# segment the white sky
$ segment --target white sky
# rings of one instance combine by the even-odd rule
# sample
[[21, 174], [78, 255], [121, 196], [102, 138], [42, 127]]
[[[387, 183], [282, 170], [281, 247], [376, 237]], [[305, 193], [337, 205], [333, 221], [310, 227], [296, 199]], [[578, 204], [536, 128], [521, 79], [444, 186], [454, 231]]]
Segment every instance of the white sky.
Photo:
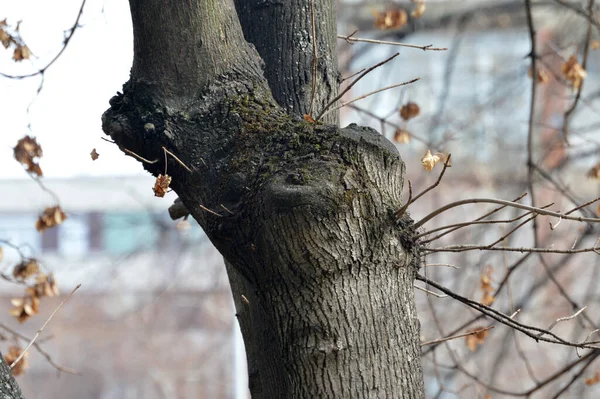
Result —
[[[41, 80], [39, 76], [22, 80], [13, 80], [0, 77], [0, 178], [28, 178], [23, 169], [12, 157], [12, 148], [20, 138], [27, 134], [36, 136], [44, 151], [41, 166], [47, 178], [81, 176], [146, 174], [138, 162], [122, 154], [115, 145], [102, 140], [101, 115], [109, 106], [108, 101], [128, 79], [133, 53], [132, 31], [128, 2], [124, 0], [88, 0], [84, 9], [81, 24], [62, 56], [46, 73], [42, 90], [38, 96], [36, 92]], [[13, 74], [24, 74], [34, 71], [47, 64], [62, 47], [64, 32], [74, 24], [82, 0], [63, 0], [59, 1], [35, 0], [4, 1], [0, 1], [0, 21], [6, 17], [11, 25], [22, 19], [21, 35], [35, 56], [32, 60], [15, 63], [12, 59], [12, 50], [0, 47], [0, 72]], [[101, 157], [92, 163], [89, 153], [94, 147]]]

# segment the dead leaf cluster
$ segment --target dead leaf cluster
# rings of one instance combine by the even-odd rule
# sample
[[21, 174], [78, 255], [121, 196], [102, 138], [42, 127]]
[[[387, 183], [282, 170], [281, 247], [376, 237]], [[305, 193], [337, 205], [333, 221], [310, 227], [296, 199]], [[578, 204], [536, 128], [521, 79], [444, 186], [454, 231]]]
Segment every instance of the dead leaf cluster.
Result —
[[46, 209], [44, 211], [39, 217], [36, 222], [36, 226], [37, 231], [42, 232], [49, 228], [51, 228], [61, 224], [65, 220], [67, 219], [67, 216], [63, 210], [58, 206], [44, 208]]
[[13, 148], [14, 158], [28, 169], [26, 171], [40, 177], [43, 175], [42, 169], [39, 165], [39, 158], [43, 157], [43, 152], [35, 137], [31, 137], [27, 135], [18, 141], [16, 146]]
[[[8, 350], [4, 356], [4, 361], [5, 359], [6, 364], [10, 366], [13, 362], [21, 356], [23, 349], [17, 346], [11, 345]], [[15, 364], [11, 370], [13, 375], [14, 376], [18, 376], [24, 373], [24, 372], [28, 367], [28, 360], [27, 362], [28, 353], [25, 353], [19, 362], [19, 363]]]
[[575, 89], [579, 89], [587, 74], [583, 67], [578, 63], [576, 55], [572, 55], [562, 66], [561, 71], [566, 80], [570, 82], [571, 86]]
[[156, 179], [155, 184], [153, 188], [154, 193], [156, 197], [162, 197], [166, 194], [172, 179], [170, 175], [164, 174], [166, 175], [159, 174], [157, 178]]
[[594, 375], [590, 378], [586, 378], [584, 382], [588, 385], [594, 385], [600, 382], [600, 371], [595, 371]]
[[[27, 285], [24, 296], [20, 298], [13, 298], [11, 301], [13, 307], [8, 313], [22, 323], [39, 312], [40, 299], [43, 297], [52, 297], [60, 294], [57, 287], [55, 278], [52, 274], [48, 274], [41, 272], [39, 262], [35, 259], [24, 259], [13, 268], [13, 276], [16, 281]], [[29, 283], [28, 280], [34, 280]]]
[[425, 1], [421, 0], [413, 0], [413, 3], [415, 3], [415, 8], [411, 11], [411, 16], [416, 19], [420, 18], [424, 13], [426, 8], [425, 3]]
[[488, 306], [492, 305], [495, 300], [495, 298], [492, 294], [495, 290], [492, 285], [492, 280], [493, 268], [490, 266], [486, 266], [483, 271], [480, 278], [480, 289], [483, 294], [481, 301], [480, 301], [483, 305]]
[[402, 27], [406, 24], [408, 20], [408, 16], [407, 12], [403, 9], [396, 9], [375, 13], [375, 27], [382, 30], [391, 29], [398, 29]]
[[466, 344], [471, 351], [475, 351], [478, 347], [484, 343], [488, 335], [490, 330], [484, 330], [480, 327], [477, 327], [466, 332], [475, 332], [465, 337]]
[[[544, 84], [548, 83], [550, 78], [548, 72], [544, 69], [539, 67], [535, 69], [537, 69], [536, 78], [538, 83], [540, 84]], [[528, 75], [531, 79], [533, 76], [533, 70], [531, 67], [528, 71]]]
[[599, 180], [600, 180], [600, 161], [599, 161], [591, 168], [590, 168], [586, 174], [587, 177], [592, 179]]
[[0, 41], [5, 49], [13, 48], [13, 60], [17, 61], [21, 61], [25, 59], [29, 59], [31, 55], [31, 51], [30, 50], [21, 37], [19, 32], [20, 22], [18, 22], [16, 28], [11, 32], [6, 18], [5, 20], [0, 21]]
[[401, 128], [398, 128], [395, 132], [394, 137], [394, 141], [400, 144], [405, 144], [411, 141], [411, 137], [410, 133], [406, 130]]
[[408, 103], [402, 106], [399, 112], [403, 120], [407, 121], [419, 115], [420, 111], [420, 109], [419, 105], [413, 102], [408, 102]]
[[447, 155], [443, 153], [436, 153], [432, 154], [430, 150], [428, 149], [426, 153], [422, 159], [421, 160], [423, 166], [426, 171], [431, 172], [435, 166], [436, 164], [440, 162], [445, 163], [447, 159]]

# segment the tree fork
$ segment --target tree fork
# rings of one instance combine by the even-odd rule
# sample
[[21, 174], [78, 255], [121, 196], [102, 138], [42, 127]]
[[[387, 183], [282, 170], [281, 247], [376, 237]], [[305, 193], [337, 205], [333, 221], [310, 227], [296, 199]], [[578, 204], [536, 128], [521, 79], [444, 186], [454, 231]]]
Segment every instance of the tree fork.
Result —
[[[252, 398], [380, 398], [423, 398], [423, 380], [420, 360], [419, 329], [414, 300], [413, 283], [419, 264], [418, 250], [412, 245], [410, 221], [404, 218], [402, 226], [394, 224], [394, 213], [401, 205], [404, 165], [394, 146], [374, 130], [353, 125], [343, 129], [336, 126], [309, 123], [284, 111], [274, 100], [266, 80], [261, 76], [259, 55], [244, 41], [231, 1], [173, 1], [165, 11], [161, 1], [130, 0], [134, 25], [135, 56], [131, 76], [123, 91], [111, 100], [111, 107], [103, 116], [103, 129], [121, 147], [152, 161], [143, 166], [155, 175], [167, 173], [173, 177], [172, 187], [224, 257], [248, 356]], [[163, 146], [176, 155], [192, 172], [164, 155]], [[164, 24], [184, 30], [178, 35]], [[226, 38], [225, 45], [211, 36]]]

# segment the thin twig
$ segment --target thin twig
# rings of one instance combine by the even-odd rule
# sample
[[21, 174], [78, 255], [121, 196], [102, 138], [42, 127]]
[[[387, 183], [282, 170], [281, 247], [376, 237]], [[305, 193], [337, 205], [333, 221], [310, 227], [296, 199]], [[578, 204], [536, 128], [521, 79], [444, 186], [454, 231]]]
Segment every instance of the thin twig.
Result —
[[483, 203], [493, 203], [503, 205], [510, 207], [532, 211], [541, 215], [560, 217], [569, 220], [577, 221], [581, 222], [600, 223], [600, 219], [596, 218], [582, 217], [575, 217], [555, 212], [532, 206], [529, 206], [509, 201], [490, 198], [472, 198], [470, 199], [460, 200], [446, 205], [438, 209], [426, 216], [415, 224], [414, 227], [418, 228], [436, 216], [452, 208], [466, 204]]
[[73, 25], [69, 30], [69, 34], [64, 38], [63, 43], [63, 47], [53, 59], [45, 66], [37, 71], [29, 74], [21, 75], [11, 75], [0, 72], [0, 76], [12, 79], [21, 79], [42, 75], [42, 78], [47, 69], [54, 64], [57, 60], [63, 53], [66, 49], [79, 25], [79, 22], [81, 18], [85, 4], [86, 4], [86, 0], [83, 0], [81, 5], [76, 19]]
[[[355, 105], [356, 104], [352, 104], [348, 106], [357, 111], [365, 114], [373, 118], [377, 119], [380, 123], [388, 125], [396, 129], [401, 129], [403, 127], [393, 122], [389, 121], [385, 118], [380, 117], [372, 112], [368, 110]], [[416, 135], [413, 133], [405, 130], [406, 133], [413, 139], [429, 146], [429, 141]]]
[[[576, 108], [579, 102], [585, 81], [585, 79], [583, 79], [578, 86], [576, 95], [574, 100], [570, 108], [564, 113], [563, 122], [563, 138], [566, 144], [569, 145], [568, 138], [568, 134], [570, 119]], [[592, 20], [590, 19], [594, 17], [593, 7], [594, 9], [594, 0], [589, 0], [588, 5], [588, 13], [590, 17], [588, 24], [585, 42], [583, 52], [583, 57], [581, 67], [586, 71], [592, 30]]]
[[572, 250], [574, 249], [556, 249], [548, 248], [526, 247], [489, 247], [489, 245], [455, 245], [451, 246], [436, 248], [422, 248], [426, 253], [443, 252], [466, 252], [476, 250], [498, 251], [528, 253], [545, 253], [568, 254], [572, 254], [592, 252], [599, 253], [600, 248], [596, 247]]
[[[482, 223], [483, 219], [484, 219], [506, 208], [506, 205], [493, 209], [487, 213], [477, 218], [470, 222], [460, 223], [458, 224], [450, 230], [436, 236], [432, 238], [422, 242], [423, 243], [427, 243], [438, 239], [457, 230], [472, 224], [477, 224]], [[516, 202], [520, 200], [528, 194], [523, 192], [519, 197], [515, 198], [512, 202]], [[428, 234], [427, 232], [417, 236], [420, 237]], [[435, 229], [431, 231], [440, 230], [444, 228], [439, 228], [441, 229]], [[525, 216], [529, 213], [527, 213], [522, 216]]]
[[149, 164], [154, 164], [158, 162], [158, 159], [151, 161], [144, 158], [130, 150], [126, 148], [123, 148], [123, 151], [133, 156], [139, 160]]
[[422, 291], [432, 295], [438, 298], [444, 298], [448, 297], [448, 295], [440, 294], [438, 294], [432, 291], [426, 289], [417, 285], [414, 285], [414, 289], [415, 288]]
[[404, 43], [378, 40], [362, 38], [355, 38], [351, 36], [356, 32], [352, 34], [347, 36], [341, 35], [337, 35], [337, 39], [343, 39], [349, 43], [354, 42], [362, 42], [376, 44], [381, 44], [412, 48], [419, 49], [426, 51], [444, 51], [449, 49], [447, 48], [437, 48], [432, 45], [416, 45]]
[[12, 363], [10, 366], [11, 369], [20, 361], [37, 339], [53, 317], [73, 295], [81, 286], [79, 283], [71, 292], [59, 305], [53, 312], [42, 326], [37, 332], [36, 334], [21, 353]]
[[[548, 332], [552, 330], [558, 323], [565, 321], [571, 320], [573, 319], [583, 312], [587, 307], [587, 305], [582, 308], [573, 314], [574, 315], [559, 318], [554, 321], [547, 329]], [[538, 336], [542, 336], [546, 332], [541, 332]]]
[[444, 175], [447, 168], [449, 167], [450, 163], [451, 154], [449, 153], [445, 162], [442, 170], [435, 183], [430, 186], [423, 191], [415, 197], [410, 202], [410, 203], [414, 203], [415, 202], [424, 195], [438, 186], [442, 179]]
[[340, 84], [349, 79], [365, 71], [367, 69], [365, 68], [364, 68], [359, 71], [355, 73], [350, 75], [347, 77], [341, 79]]
[[199, 207], [204, 210], [216, 216], [221, 217], [223, 216], [219, 214], [200, 204]]
[[460, 267], [458, 266], [447, 263], [427, 263], [429, 264], [424, 264], [423, 267], [449, 267], [455, 269], [460, 269]]
[[[47, 337], [39, 340], [33, 343], [33, 347], [55, 368], [59, 371], [65, 372], [69, 374], [78, 375], [82, 375], [79, 371], [62, 366], [55, 363], [49, 354], [43, 350], [43, 349], [39, 344], [44, 341], [48, 338]], [[28, 342], [32, 340], [5, 325], [0, 322], [0, 328], [1, 328], [11, 334], [18, 339]]]
[[399, 53], [397, 53], [392, 56], [380, 62], [369, 68], [361, 74], [354, 80], [326, 105], [316, 118], [313, 118], [318, 121], [322, 116], [324, 116], [328, 109], [332, 106], [339, 100], [343, 97], [343, 95], [349, 91], [354, 85], [369, 73], [375, 69], [385, 64], [393, 59], [399, 55]]
[[[310, 108], [308, 114], [312, 116], [314, 105], [314, 101], [316, 90], [316, 78], [318, 59], [316, 37], [315, 9], [315, 0], [311, 0], [311, 16], [312, 38], [313, 51], [312, 68], [311, 95], [311, 99]], [[316, 118], [317, 121], [319, 118]]]
[[339, 109], [343, 107], [370, 96], [387, 90], [403, 86], [413, 83], [421, 79], [419, 77], [408, 81], [388, 86], [365, 94], [355, 98], [347, 102], [345, 102], [338, 106], [334, 108], [332, 108], [325, 112], [321, 112], [321, 117], [331, 112]]
[[172, 157], [182, 166], [189, 172], [192, 173], [192, 170], [176, 156], [171, 152], [168, 150], [163, 146], [162, 149], [163, 147], [164, 152]]
[[487, 331], [496, 327], [492, 325], [487, 327], [468, 332], [462, 334], [454, 335], [452, 336], [439, 338], [435, 340], [429, 341], [424, 342], [420, 344], [421, 347], [429, 345], [456, 339], [461, 338], [472, 335], [477, 334], [481, 332]]

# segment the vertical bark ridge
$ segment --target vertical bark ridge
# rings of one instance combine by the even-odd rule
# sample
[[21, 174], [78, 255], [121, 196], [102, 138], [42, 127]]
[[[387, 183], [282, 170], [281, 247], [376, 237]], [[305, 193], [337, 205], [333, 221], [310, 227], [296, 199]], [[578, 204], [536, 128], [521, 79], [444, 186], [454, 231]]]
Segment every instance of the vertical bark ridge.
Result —
[[[311, 0], [236, 0], [236, 6], [246, 40], [254, 44], [265, 63], [264, 71], [275, 99], [287, 112], [301, 116], [309, 111], [311, 103], [313, 50]], [[318, 58], [313, 117], [338, 93], [339, 77], [337, 62], [335, 0], [314, 0], [317, 49]], [[328, 123], [338, 124], [339, 120], [337, 112], [332, 112], [323, 119]]]

